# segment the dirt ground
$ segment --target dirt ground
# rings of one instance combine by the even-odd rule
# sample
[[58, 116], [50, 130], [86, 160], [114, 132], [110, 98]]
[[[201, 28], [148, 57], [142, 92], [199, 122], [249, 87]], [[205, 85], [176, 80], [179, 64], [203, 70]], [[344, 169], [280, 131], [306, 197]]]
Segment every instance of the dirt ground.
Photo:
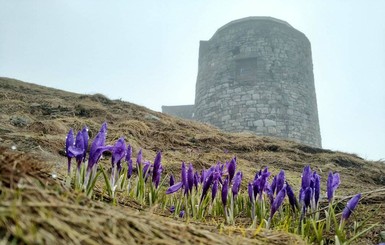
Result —
[[[205, 224], [188, 224], [169, 219], [153, 213], [140, 211], [133, 205], [112, 207], [107, 204], [86, 199], [79, 194], [69, 193], [60, 183], [60, 176], [64, 176], [66, 169], [66, 160], [64, 156], [64, 145], [66, 134], [71, 127], [78, 131], [84, 125], [89, 126], [90, 140], [94, 137], [103, 122], [108, 122], [107, 143], [111, 144], [123, 135], [136, 152], [143, 147], [144, 158], [152, 160], [158, 150], [162, 151], [165, 170], [177, 174], [181, 161], [192, 162], [197, 169], [206, 168], [219, 161], [224, 162], [236, 155], [240, 170], [243, 170], [248, 181], [262, 166], [268, 166], [273, 174], [277, 174], [280, 169], [284, 169], [290, 182], [298, 190], [300, 174], [304, 166], [308, 164], [320, 174], [324, 188], [329, 170], [340, 172], [342, 182], [337, 194], [339, 199], [357, 193], [364, 193], [358, 213], [358, 219], [366, 217], [368, 213], [376, 212], [369, 222], [380, 224], [357, 243], [374, 244], [379, 242], [379, 232], [385, 231], [385, 166], [383, 161], [374, 162], [363, 159], [356, 155], [310, 147], [289, 141], [243, 133], [226, 133], [208, 125], [176, 118], [130, 103], [118, 100], [110, 100], [101, 94], [83, 95], [53, 89], [6, 78], [0, 78], [0, 103], [1, 197], [0, 212], [11, 212], [6, 220], [10, 226], [4, 227], [5, 221], [0, 219], [0, 238], [7, 235], [14, 236], [20, 232], [25, 235], [27, 244], [35, 239], [44, 243], [53, 239], [69, 244], [91, 244], [95, 239], [106, 244], [139, 243], [150, 240], [152, 244], [172, 244], [181, 243], [184, 238], [186, 244], [207, 243], [236, 244], [281, 244], [284, 238], [289, 244], [303, 243], [298, 237], [267, 230], [259, 240], [251, 236], [234, 233], [230, 239], [216, 228]], [[42, 217], [42, 209], [53, 211], [52, 215], [58, 215], [57, 223], [49, 223], [49, 217]], [[18, 193], [15, 187], [21, 178], [26, 181], [27, 191]], [[162, 228], [184, 230], [185, 237], [181, 238], [179, 232], [167, 232]], [[18, 219], [25, 219], [29, 227], [20, 227], [16, 224]], [[12, 212], [10, 203], [19, 203], [18, 210]], [[84, 211], [77, 203], [79, 198], [84, 198]], [[84, 212], [84, 217], [69, 215], [76, 212]], [[130, 235], [133, 240], [128, 240], [122, 234]], [[58, 174], [58, 179], [52, 179], [52, 173]], [[126, 231], [121, 227], [132, 227]], [[23, 166], [21, 170], [14, 166]], [[75, 229], [77, 233], [70, 232]]]

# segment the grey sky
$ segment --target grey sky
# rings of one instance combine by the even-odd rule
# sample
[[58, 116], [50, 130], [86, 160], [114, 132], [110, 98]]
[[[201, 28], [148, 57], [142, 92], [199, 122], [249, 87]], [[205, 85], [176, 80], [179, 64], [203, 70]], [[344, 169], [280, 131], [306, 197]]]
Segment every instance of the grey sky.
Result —
[[199, 40], [208, 40], [218, 28], [233, 20], [249, 16], [270, 16], [284, 20], [307, 36], [312, 45], [314, 72], [323, 147], [353, 153], [372, 160], [385, 159], [385, 1], [378, 0], [364, 1], [345, 0], [333, 1], [272, 1], [229, 1], [221, 0], [213, 1], [197, 0], [153, 1], [43, 0], [0, 0], [0, 75], [43, 85], [81, 93], [102, 93], [113, 99], [119, 98], [160, 111], [162, 105], [194, 104], [197, 71]]

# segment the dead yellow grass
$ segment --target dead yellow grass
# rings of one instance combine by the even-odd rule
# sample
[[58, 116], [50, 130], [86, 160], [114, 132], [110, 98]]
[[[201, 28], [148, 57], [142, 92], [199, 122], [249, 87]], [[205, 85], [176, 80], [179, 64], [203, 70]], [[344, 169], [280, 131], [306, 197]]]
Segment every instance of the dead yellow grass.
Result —
[[[16, 146], [21, 156], [25, 155], [42, 160], [60, 174], [65, 173], [66, 163], [63, 153], [65, 136], [70, 127], [78, 130], [85, 125], [89, 126], [90, 139], [94, 137], [102, 122], [108, 121], [108, 132], [107, 141], [111, 144], [119, 137], [124, 136], [128, 143], [132, 144], [136, 153], [142, 147], [145, 160], [153, 160], [156, 151], [161, 150], [166, 171], [175, 173], [179, 170], [181, 161], [192, 162], [197, 169], [207, 168], [218, 161], [225, 162], [236, 156], [241, 170], [245, 172], [246, 180], [244, 186], [262, 166], [269, 166], [273, 174], [277, 174], [280, 169], [284, 169], [292, 185], [298, 188], [300, 175], [304, 166], [308, 164], [320, 173], [323, 188], [327, 178], [328, 171], [339, 171], [342, 182], [337, 195], [346, 196], [361, 192], [375, 191], [385, 187], [385, 170], [383, 161], [367, 161], [355, 155], [314, 148], [288, 141], [266, 137], [259, 137], [245, 133], [226, 133], [205, 124], [175, 118], [126, 102], [110, 100], [102, 95], [81, 95], [34, 85], [7, 78], [0, 78], [0, 145], [9, 150], [11, 146]], [[128, 213], [142, 222], [149, 223], [147, 228], [140, 227], [134, 228], [142, 231], [154, 229], [150, 236], [158, 240], [156, 233], [162, 231], [152, 226], [162, 226], [166, 219], [171, 227], [182, 227], [187, 230], [196, 229], [187, 235], [194, 239], [192, 234], [209, 230], [210, 234], [201, 236], [222, 239], [216, 227], [202, 229], [198, 226], [185, 224], [144, 212], [137, 216], [138, 210], [122, 207], [112, 207], [107, 204], [86, 200], [60, 187], [60, 183], [49, 178], [50, 171], [45, 168], [28, 174], [30, 188], [19, 192], [15, 186], [7, 186], [2, 178], [1, 186], [3, 202], [9, 203], [27, 200], [31, 202], [43, 202], [48, 196], [47, 205], [60, 203], [53, 207], [21, 207], [1, 206], [5, 213], [11, 214], [5, 221], [1, 219], [0, 235], [8, 235], [8, 239], [15, 236], [20, 232], [29, 238], [42, 223], [31, 223], [32, 230], [20, 230], [16, 224], [25, 216], [28, 222], [45, 222], [40, 217], [42, 208], [53, 215], [56, 211], [62, 219], [54, 222], [65, 223], [68, 217], [75, 218], [66, 214], [79, 211], [57, 207], [69, 205], [79, 206], [78, 198], [84, 201], [87, 207], [99, 210], [111, 210], [119, 225], [128, 227], [131, 223], [120, 213]], [[109, 223], [102, 220], [88, 210], [84, 216], [96, 220], [97, 228], [88, 228], [90, 224], [83, 220], [78, 221], [82, 227], [75, 227], [91, 234], [86, 237], [79, 234], [70, 235], [63, 231], [55, 231], [57, 224], [45, 224], [43, 233], [39, 233], [40, 237], [55, 237], [63, 242], [70, 241], [74, 244], [83, 241], [103, 239], [97, 233], [104, 234], [102, 229], [106, 229], [111, 233], [102, 242], [113, 244], [114, 239], [120, 239], [121, 228], [109, 228]], [[378, 233], [385, 228], [385, 213], [382, 206], [384, 202], [383, 198], [376, 197], [368, 200], [362, 208], [362, 215], [380, 207], [380, 211], [371, 222], [379, 222], [380, 226], [373, 230], [364, 240], [367, 244], [378, 242]], [[22, 120], [26, 119], [26, 124], [12, 124], [10, 118], [16, 116]], [[241, 237], [240, 243], [248, 243], [257, 242], [249, 236]], [[54, 187], [46, 189], [40, 182], [39, 178], [43, 178], [42, 183], [51, 183]], [[28, 166], [37, 161], [23, 160], [23, 164]], [[226, 237], [224, 242], [237, 241]], [[18, 183], [15, 176], [10, 183]], [[273, 237], [287, 235], [273, 233]], [[25, 193], [29, 193], [31, 199], [26, 199]], [[186, 240], [193, 244], [198, 240]], [[1, 176], [7, 178], [2, 169]], [[67, 223], [67, 227], [72, 227], [73, 223]], [[173, 243], [181, 243], [177, 238]]]

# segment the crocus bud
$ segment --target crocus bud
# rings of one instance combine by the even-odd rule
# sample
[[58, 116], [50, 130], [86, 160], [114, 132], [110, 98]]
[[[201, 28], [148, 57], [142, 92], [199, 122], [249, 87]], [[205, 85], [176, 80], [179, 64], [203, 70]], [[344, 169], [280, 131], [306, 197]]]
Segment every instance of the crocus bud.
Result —
[[218, 188], [218, 180], [216, 180], [213, 182], [212, 189], [212, 202], [214, 201]]
[[320, 197], [320, 176], [315, 172], [313, 173], [314, 183], [314, 195], [315, 205], [318, 206], [318, 202]]
[[113, 165], [118, 164], [118, 169], [119, 173], [121, 169], [120, 161], [125, 157], [126, 151], [126, 147], [124, 137], [120, 137], [112, 148], [112, 166], [115, 166]]
[[202, 191], [201, 199], [200, 201], [201, 203], [207, 194], [207, 192], [213, 181], [213, 174], [212, 171], [204, 183]]
[[276, 191], [277, 195], [278, 193], [283, 187], [285, 183], [285, 174], [284, 170], [281, 170], [279, 174], [277, 176]]
[[278, 193], [272, 204], [271, 209], [270, 218], [272, 218], [275, 213], [281, 205], [283, 202], [286, 195], [286, 188], [282, 188]]
[[337, 188], [339, 187], [340, 183], [340, 177], [338, 173], [333, 174], [330, 170], [327, 181], [327, 197], [329, 201], [329, 203], [332, 201], [334, 194]]
[[192, 190], [194, 183], [194, 170], [192, 165], [190, 162], [189, 167], [187, 171], [187, 175], [188, 189], [191, 194]]
[[221, 195], [222, 194], [221, 196], [223, 205], [225, 207], [227, 203], [228, 189], [228, 178], [226, 178], [223, 184], [222, 189], [222, 191]]
[[298, 209], [298, 203], [294, 193], [290, 185], [286, 182], [286, 191], [289, 201], [290, 204], [292, 209], [293, 209], [293, 212], [297, 207]]
[[160, 178], [162, 172], [161, 157], [161, 152], [159, 151], [156, 156], [154, 162], [153, 166], [152, 181], [155, 185], [156, 189], [157, 188], [159, 184]]
[[174, 185], [175, 180], [173, 175], [170, 175], [170, 178], [169, 185], [172, 186]]
[[347, 204], [342, 213], [342, 220], [347, 220], [356, 207], [361, 197], [361, 194], [357, 194], [347, 202]]
[[230, 184], [234, 176], [236, 169], [236, 158], [234, 157], [228, 165], [228, 172], [229, 178], [229, 182]]
[[236, 177], [235, 175], [234, 182], [232, 188], [232, 192], [234, 197], [237, 196], [237, 195], [239, 191], [242, 179], [242, 172], [238, 171], [240, 172], [237, 172]]

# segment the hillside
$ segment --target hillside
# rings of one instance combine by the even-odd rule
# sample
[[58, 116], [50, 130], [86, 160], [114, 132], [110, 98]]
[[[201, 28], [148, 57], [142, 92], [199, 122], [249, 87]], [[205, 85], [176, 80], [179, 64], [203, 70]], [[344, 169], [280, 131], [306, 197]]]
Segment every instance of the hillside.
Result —
[[[208, 125], [176, 118], [127, 102], [109, 99], [101, 94], [89, 95], [82, 95], [31, 84], [8, 78], [0, 78], [0, 186], [2, 195], [0, 197], [0, 238], [10, 241], [15, 237], [23, 237], [23, 242], [28, 244], [35, 240], [45, 244], [56, 240], [62, 244], [94, 244], [94, 240], [106, 244], [138, 243], [142, 244], [149, 241], [153, 244], [200, 243], [242, 244], [249, 243], [261, 244], [265, 243], [281, 244], [283, 240], [292, 243], [303, 243], [299, 237], [275, 231], [267, 231], [257, 234], [264, 239], [256, 239], [251, 235], [235, 230], [220, 234], [215, 224], [194, 222], [188, 224], [171, 218], [165, 218], [163, 214], [139, 205], [132, 201], [112, 207], [104, 202], [88, 199], [78, 193], [71, 192], [62, 184], [66, 171], [66, 159], [64, 155], [65, 136], [70, 128], [78, 130], [85, 125], [89, 126], [90, 140], [94, 137], [103, 122], [108, 122], [108, 132], [107, 143], [112, 144], [123, 135], [127, 142], [132, 145], [135, 153], [142, 147], [144, 158], [153, 160], [158, 149], [162, 151], [165, 171], [177, 175], [182, 161], [192, 162], [197, 169], [207, 168], [218, 161], [225, 162], [236, 156], [239, 168], [244, 172], [245, 178], [249, 180], [264, 166], [269, 166], [271, 172], [277, 174], [281, 168], [286, 171], [287, 179], [297, 188], [300, 184], [300, 174], [305, 165], [309, 165], [320, 173], [322, 182], [326, 181], [329, 170], [340, 172], [341, 184], [337, 194], [341, 198], [360, 192], [364, 193], [358, 214], [363, 214], [370, 210], [378, 214], [371, 218], [371, 223], [379, 222], [379, 225], [359, 241], [370, 244], [379, 242], [379, 232], [385, 230], [385, 173], [384, 162], [367, 161], [355, 155], [310, 147], [289, 141], [265, 137], [259, 137], [249, 134], [228, 134]], [[22, 178], [26, 187], [20, 194], [16, 189]], [[17, 220], [24, 220], [25, 226], [19, 224]], [[53, 172], [59, 178], [52, 178]], [[56, 215], [57, 219], [49, 218]]]

